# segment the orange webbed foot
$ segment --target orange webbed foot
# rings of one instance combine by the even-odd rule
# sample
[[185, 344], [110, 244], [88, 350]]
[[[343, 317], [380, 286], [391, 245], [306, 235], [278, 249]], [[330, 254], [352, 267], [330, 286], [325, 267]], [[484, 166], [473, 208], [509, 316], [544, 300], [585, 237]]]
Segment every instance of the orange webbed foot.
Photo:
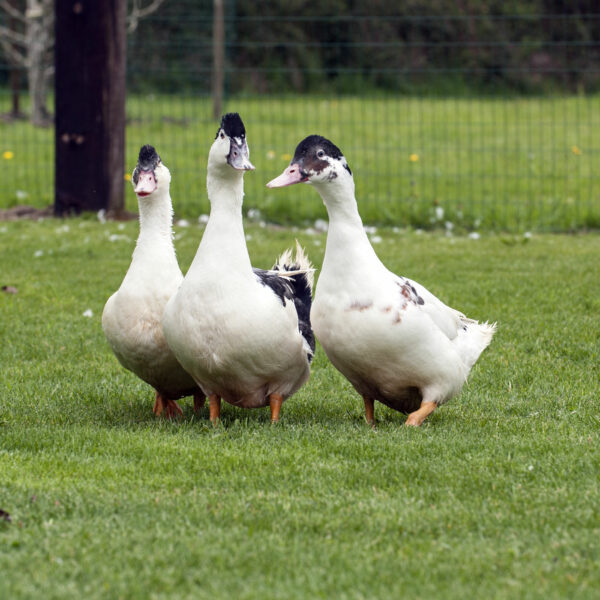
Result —
[[423, 401], [419, 409], [409, 414], [405, 425], [418, 427], [422, 425], [425, 420], [437, 407], [437, 403], [428, 401]]
[[157, 390], [153, 412], [158, 416], [164, 415], [165, 418], [170, 419], [183, 415], [183, 411], [175, 400], [167, 399], [160, 393]]
[[178, 417], [183, 416], [183, 412], [181, 408], [175, 400], [167, 400], [166, 402], [165, 417], [169, 419], [173, 419]]

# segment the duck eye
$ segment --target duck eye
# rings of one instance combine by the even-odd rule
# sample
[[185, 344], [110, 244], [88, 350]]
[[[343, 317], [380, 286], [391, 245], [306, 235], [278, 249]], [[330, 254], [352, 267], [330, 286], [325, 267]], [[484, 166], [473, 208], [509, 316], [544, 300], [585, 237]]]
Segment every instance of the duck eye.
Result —
[[320, 158], [324, 157], [325, 154], [323, 150], [319, 150], [317, 153], [317, 156]]
[[222, 140], [225, 136], [223, 132], [220, 133], [220, 137]]

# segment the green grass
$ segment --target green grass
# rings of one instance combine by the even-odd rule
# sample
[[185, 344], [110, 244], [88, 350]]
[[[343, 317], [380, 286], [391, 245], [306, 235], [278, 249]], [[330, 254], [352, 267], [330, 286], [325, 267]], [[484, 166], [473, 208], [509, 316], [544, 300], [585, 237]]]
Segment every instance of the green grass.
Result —
[[[595, 138], [600, 110], [600, 96], [579, 96], [532, 98], [446, 98], [390, 96], [371, 97], [267, 96], [228, 99], [224, 110], [239, 110], [246, 124], [251, 152], [257, 171], [246, 176], [246, 208], [259, 208], [268, 221], [291, 224], [326, 216], [324, 208], [307, 189], [298, 185], [293, 191], [267, 190], [263, 185], [283, 170], [299, 141], [308, 134], [321, 133], [339, 145], [354, 170], [363, 219], [368, 223], [402, 224], [425, 228], [444, 227], [446, 221], [463, 230], [479, 229], [501, 231], [562, 231], [600, 227], [600, 181], [596, 168], [600, 149]], [[177, 214], [193, 218], [208, 211], [205, 187], [207, 153], [219, 123], [212, 118], [210, 102], [204, 97], [150, 95], [128, 97], [127, 155], [123, 173], [131, 173], [141, 144], [153, 143], [173, 173], [173, 197]], [[27, 123], [0, 123], [0, 154], [8, 150], [15, 154], [12, 160], [1, 160], [0, 208], [23, 202], [45, 207], [53, 202], [53, 131], [34, 129]], [[8, 110], [9, 95], [0, 93], [0, 113]], [[129, 208], [135, 207], [135, 198], [127, 183], [126, 197]], [[435, 207], [444, 208], [444, 217], [436, 218]]]
[[[13, 522], [0, 524], [0, 598], [253, 598], [597, 598], [600, 593], [599, 440], [598, 394], [600, 283], [597, 276], [600, 236], [484, 236], [480, 239], [381, 230], [377, 251], [392, 270], [414, 278], [471, 317], [499, 321], [497, 336], [478, 362], [461, 396], [434, 413], [420, 430], [403, 428], [404, 416], [377, 404], [378, 430], [365, 426], [361, 399], [318, 350], [309, 383], [283, 406], [281, 424], [270, 426], [267, 409], [250, 411], [224, 405], [222, 425], [214, 430], [207, 422], [207, 410], [194, 417], [190, 401], [183, 401], [185, 419], [172, 424], [153, 417], [151, 389], [119, 366], [103, 337], [99, 318], [106, 298], [117, 288], [129, 263], [138, 225], [80, 220], [0, 223], [1, 285], [17, 286], [18, 295], [0, 294], [0, 508], [10, 513]], [[322, 260], [325, 236], [249, 225], [249, 249], [256, 266], [270, 266], [275, 256], [298, 236], [318, 268]], [[188, 268], [202, 233], [198, 227], [176, 229], [180, 264]]]

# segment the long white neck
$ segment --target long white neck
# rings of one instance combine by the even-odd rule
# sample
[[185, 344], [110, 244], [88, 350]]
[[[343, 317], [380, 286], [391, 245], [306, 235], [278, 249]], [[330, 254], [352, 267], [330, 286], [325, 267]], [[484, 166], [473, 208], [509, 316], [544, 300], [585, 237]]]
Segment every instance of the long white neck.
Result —
[[329, 226], [326, 247], [321, 276], [326, 278], [331, 277], [334, 271], [338, 274], [370, 269], [381, 264], [366, 235], [356, 202], [354, 181], [349, 174], [343, 173], [334, 180], [314, 185], [324, 201], [329, 217]]
[[173, 216], [172, 205], [169, 190], [156, 190], [152, 195], [138, 199], [140, 226], [140, 231], [133, 255], [132, 264], [140, 262], [150, 262], [157, 261], [161, 264], [177, 265], [172, 236], [172, 222]]
[[243, 190], [243, 171], [235, 171], [228, 167], [211, 167], [209, 162], [207, 177], [207, 187], [209, 200], [211, 205], [210, 216], [200, 245], [192, 266], [200, 262], [209, 261], [212, 265], [216, 264], [250, 272], [251, 266], [244, 233], [242, 216]]

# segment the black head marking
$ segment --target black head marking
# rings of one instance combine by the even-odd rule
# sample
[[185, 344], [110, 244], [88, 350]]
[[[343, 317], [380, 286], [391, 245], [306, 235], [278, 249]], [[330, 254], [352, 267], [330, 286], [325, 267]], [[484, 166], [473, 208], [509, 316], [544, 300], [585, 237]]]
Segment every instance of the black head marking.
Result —
[[340, 149], [329, 140], [319, 135], [310, 135], [300, 142], [296, 148], [294, 156], [294, 160], [301, 158], [306, 158], [312, 153], [316, 154], [319, 149], [323, 150], [327, 156], [337, 159], [341, 158], [343, 155]]
[[342, 165], [348, 172], [351, 176], [352, 173], [340, 149], [328, 139], [318, 135], [310, 135], [299, 143], [296, 149], [292, 163], [296, 163], [303, 166], [303, 170], [311, 170], [318, 173], [328, 166], [328, 161], [324, 159], [327, 157], [342, 161]]
[[137, 184], [140, 170], [147, 171], [154, 171], [161, 161], [160, 157], [152, 145], [143, 145], [139, 152], [138, 161], [132, 177], [134, 184]]
[[141, 147], [139, 154], [138, 161], [141, 165], [148, 164], [154, 164], [158, 162], [160, 158], [155, 149], [152, 145], [145, 145]]
[[220, 126], [217, 132], [217, 137], [220, 130], [223, 129], [227, 136], [231, 138], [245, 138], [245, 129], [244, 124], [238, 113], [227, 113], [222, 118]]

